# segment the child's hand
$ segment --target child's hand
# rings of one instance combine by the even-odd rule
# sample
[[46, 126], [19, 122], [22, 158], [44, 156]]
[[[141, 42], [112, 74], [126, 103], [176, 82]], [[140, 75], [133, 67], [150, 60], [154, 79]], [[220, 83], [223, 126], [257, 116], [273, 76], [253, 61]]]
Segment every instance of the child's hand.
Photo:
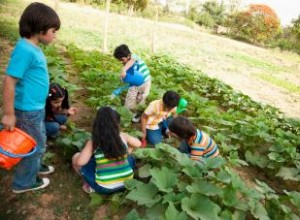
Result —
[[125, 78], [126, 74], [126, 72], [125, 71], [121, 71], [120, 78], [121, 76], [121, 79]]
[[70, 107], [67, 111], [68, 114], [71, 115], [76, 115], [77, 109], [74, 107]]
[[67, 130], [67, 126], [65, 125], [61, 125], [60, 128], [62, 130]]
[[147, 142], [146, 139], [143, 138], [141, 141], [141, 148], [145, 148], [147, 146]]

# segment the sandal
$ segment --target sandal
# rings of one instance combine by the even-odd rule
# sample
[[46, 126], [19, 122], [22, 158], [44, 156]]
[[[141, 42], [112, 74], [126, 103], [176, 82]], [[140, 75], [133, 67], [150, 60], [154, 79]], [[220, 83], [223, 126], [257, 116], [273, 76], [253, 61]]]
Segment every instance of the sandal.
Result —
[[89, 194], [95, 192], [95, 191], [88, 183], [84, 183], [82, 187], [82, 189], [84, 192]]

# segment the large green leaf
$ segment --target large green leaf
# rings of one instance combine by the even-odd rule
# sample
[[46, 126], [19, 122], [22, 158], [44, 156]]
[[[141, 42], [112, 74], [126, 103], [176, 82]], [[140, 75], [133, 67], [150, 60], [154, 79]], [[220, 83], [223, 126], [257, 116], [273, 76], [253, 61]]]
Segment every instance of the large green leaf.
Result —
[[218, 195], [222, 194], [222, 190], [215, 185], [206, 181], [200, 180], [196, 181], [198, 182], [191, 183], [193, 184], [187, 187], [187, 191], [191, 193], [200, 193], [204, 195], [211, 196]]
[[198, 194], [194, 194], [190, 197], [184, 198], [182, 201], [182, 206], [181, 204], [182, 210], [183, 210], [190, 216], [195, 219], [199, 219], [209, 220], [211, 219], [216, 220], [220, 219], [218, 215], [220, 211], [221, 210], [219, 206], [206, 197]]
[[133, 209], [125, 216], [124, 220], [139, 220], [140, 218], [140, 217], [137, 211], [135, 210], [137, 209]]
[[300, 210], [300, 193], [296, 191], [290, 192], [286, 191], [286, 190], [283, 191], [289, 196], [292, 203]]
[[223, 200], [224, 204], [231, 207], [234, 207], [239, 201], [237, 194], [237, 189], [235, 189], [232, 187], [228, 187], [223, 189], [223, 198], [224, 196]]
[[151, 165], [149, 164], [145, 164], [144, 166], [140, 167], [138, 171], [140, 179], [141, 178], [146, 178], [150, 176], [151, 175], [150, 173]]
[[161, 196], [156, 194], [158, 193], [158, 191], [157, 187], [154, 184], [150, 183], [148, 184], [142, 184], [137, 188], [136, 189], [131, 191], [126, 197], [128, 199], [137, 202], [138, 205], [145, 205], [146, 207], [151, 208], [153, 205], [161, 200]]
[[204, 160], [205, 162], [205, 166], [209, 169], [213, 169], [220, 168], [224, 163], [225, 165], [225, 160], [221, 157], [217, 157], [213, 158], [208, 158]]
[[183, 198], [187, 196], [185, 195], [187, 194], [183, 193], [176, 194], [172, 192], [173, 193], [169, 193], [163, 196], [163, 204], [167, 203], [171, 203], [169, 202], [176, 204], [180, 203]]
[[231, 181], [231, 175], [225, 170], [220, 170], [217, 174], [217, 176], [216, 176], [218, 180], [223, 182], [226, 183], [230, 183]]
[[132, 190], [139, 187], [139, 186], [143, 184], [143, 183], [135, 179], [128, 179], [130, 180], [126, 180], [124, 183], [126, 188], [130, 190]]
[[269, 220], [268, 214], [266, 210], [262, 204], [257, 200], [250, 199], [252, 200], [249, 201], [249, 205], [251, 208], [251, 212], [253, 215], [255, 217], [262, 220]]
[[152, 177], [151, 181], [158, 187], [160, 191], [166, 192], [168, 193], [173, 191], [173, 187], [178, 183], [178, 178], [175, 172], [172, 170], [165, 167], [162, 167], [162, 169], [155, 168], [150, 170]]
[[202, 178], [203, 176], [202, 172], [200, 172], [200, 169], [202, 169], [198, 166], [187, 166], [189, 167], [185, 167], [182, 171], [189, 176], [189, 177], [199, 179], [197, 178]]
[[90, 195], [91, 201], [90, 199], [90, 204], [88, 205], [93, 206], [98, 206], [102, 205], [105, 201], [105, 199], [100, 194], [96, 193], [91, 193]]
[[165, 213], [165, 217], [164, 220], [187, 220], [188, 218], [188, 217], [185, 212], [179, 212], [175, 207], [173, 203], [169, 203], [169, 205]]
[[276, 175], [277, 176], [281, 177], [285, 180], [289, 180], [298, 181], [300, 180], [300, 170], [296, 168], [281, 167], [279, 171]]
[[249, 151], [246, 151], [245, 156], [247, 161], [252, 164], [255, 165], [259, 166], [261, 168], [265, 168], [267, 166], [268, 162], [268, 158], [264, 156], [260, 155], [256, 155]]

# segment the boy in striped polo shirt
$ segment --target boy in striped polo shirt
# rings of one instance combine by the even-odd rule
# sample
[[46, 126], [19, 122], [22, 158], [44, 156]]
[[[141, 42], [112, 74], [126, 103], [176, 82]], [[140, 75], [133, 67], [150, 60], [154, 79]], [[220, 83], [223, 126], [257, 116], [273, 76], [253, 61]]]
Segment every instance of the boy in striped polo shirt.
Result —
[[[123, 44], [115, 48], [114, 55], [114, 57], [123, 63], [123, 67], [121, 71], [121, 77], [123, 80], [126, 76], [126, 72], [131, 68], [132, 68], [142, 74], [144, 79], [144, 83], [142, 85], [138, 86], [132, 86], [130, 87], [126, 96], [125, 103], [125, 107], [132, 111], [136, 109], [137, 104], [143, 104], [149, 94], [151, 86], [151, 78], [149, 69], [145, 63], [140, 57], [135, 54], [131, 53], [127, 45]], [[132, 122], [138, 123], [140, 120], [140, 113], [134, 113], [134, 117], [132, 118]]]
[[177, 116], [176, 109], [177, 111], [177, 106], [179, 102], [180, 98], [179, 94], [173, 91], [168, 91], [163, 95], [163, 99], [152, 101], [149, 105], [145, 110], [141, 118], [141, 126], [143, 134], [142, 141], [144, 147], [146, 140], [152, 145], [156, 145], [162, 141], [162, 136], [168, 136], [168, 123], [172, 118]]
[[213, 158], [219, 156], [218, 146], [210, 136], [204, 132], [200, 130], [195, 128], [194, 126], [188, 118], [182, 116], [178, 116], [178, 117], [174, 119], [169, 123], [169, 127], [170, 135], [176, 137], [182, 141], [181, 145], [178, 149], [180, 152], [188, 154], [192, 160], [201, 161], [205, 158]]

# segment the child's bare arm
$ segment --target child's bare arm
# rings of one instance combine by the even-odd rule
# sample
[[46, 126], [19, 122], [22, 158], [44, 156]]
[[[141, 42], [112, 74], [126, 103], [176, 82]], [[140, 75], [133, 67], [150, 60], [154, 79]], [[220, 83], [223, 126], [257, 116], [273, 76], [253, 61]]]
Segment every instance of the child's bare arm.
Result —
[[83, 166], [88, 163], [93, 154], [93, 149], [92, 142], [90, 139], [86, 144], [82, 151], [80, 153], [76, 161], [75, 162], [77, 166]]
[[142, 139], [144, 139], [142, 140], [146, 139], [146, 126], [148, 119], [148, 117], [144, 112], [141, 117], [141, 127], [143, 135]]
[[123, 67], [121, 71], [121, 76], [123, 79], [126, 75], [127, 70], [131, 68], [129, 67], [132, 67], [136, 60], [132, 58], [123, 66]]
[[16, 122], [16, 119], [14, 110], [14, 106], [15, 88], [16, 84], [18, 80], [17, 78], [12, 77], [8, 75], [5, 75], [3, 82], [3, 97], [4, 115], [2, 119], [2, 123], [6, 129], [13, 130], [15, 126]]
[[141, 147], [141, 141], [139, 139], [132, 136], [126, 133], [123, 133], [122, 131], [121, 136], [122, 137], [126, 140], [126, 141], [129, 146], [134, 148], [138, 148]]

